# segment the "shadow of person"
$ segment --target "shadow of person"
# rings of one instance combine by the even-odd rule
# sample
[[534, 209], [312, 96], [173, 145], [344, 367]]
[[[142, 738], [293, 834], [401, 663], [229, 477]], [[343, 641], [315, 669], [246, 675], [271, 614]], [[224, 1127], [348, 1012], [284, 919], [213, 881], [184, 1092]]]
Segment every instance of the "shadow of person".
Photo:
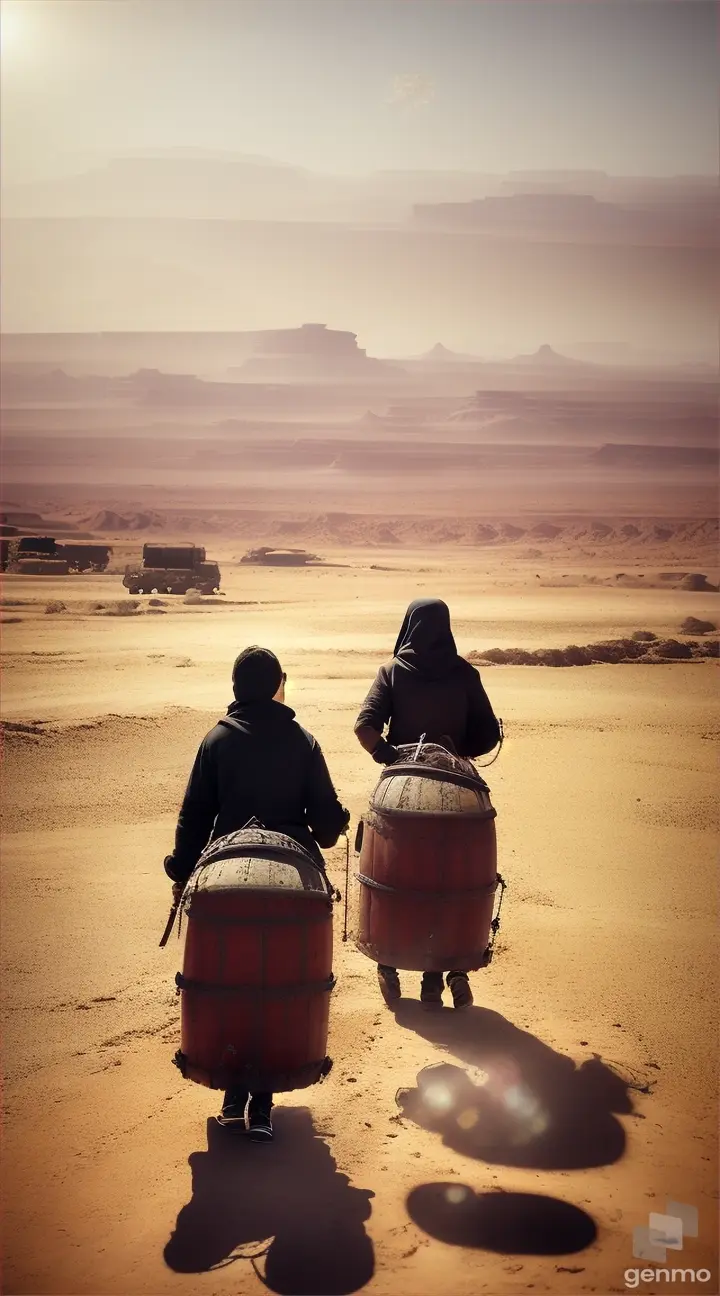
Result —
[[595, 1241], [598, 1232], [592, 1217], [578, 1207], [554, 1198], [538, 1194], [510, 1192], [477, 1193], [471, 1188], [456, 1182], [421, 1184], [409, 1194], [406, 1205], [411, 1220], [428, 1235], [448, 1244], [468, 1248], [476, 1248], [507, 1255], [569, 1255], [583, 1250]]
[[348, 1177], [339, 1173], [326, 1144], [314, 1129], [311, 1113], [305, 1108], [277, 1108], [274, 1114], [276, 1140], [271, 1147], [255, 1145], [241, 1134], [220, 1127], [213, 1117], [207, 1124], [208, 1151], [193, 1153], [188, 1160], [192, 1171], [192, 1199], [180, 1212], [164, 1253], [166, 1265], [177, 1273], [201, 1273], [244, 1259], [251, 1262], [267, 1287], [282, 1296], [349, 1296], [367, 1284], [374, 1274], [374, 1250], [364, 1226], [370, 1216], [372, 1192], [351, 1187]]
[[403, 1116], [426, 1129], [441, 1133], [445, 1145], [462, 1154], [494, 1164], [548, 1170], [571, 1170], [612, 1164], [622, 1157], [626, 1144], [625, 1132], [616, 1115], [633, 1113], [629, 1083], [596, 1056], [580, 1066], [495, 1012], [476, 1006], [459, 1013], [449, 1010], [428, 1014], [415, 1003], [404, 1001], [397, 1007], [397, 1022], [477, 1069], [474, 1076], [458, 1066], [446, 1062], [424, 1068], [416, 1078], [416, 1087], [398, 1091], [396, 1101]]

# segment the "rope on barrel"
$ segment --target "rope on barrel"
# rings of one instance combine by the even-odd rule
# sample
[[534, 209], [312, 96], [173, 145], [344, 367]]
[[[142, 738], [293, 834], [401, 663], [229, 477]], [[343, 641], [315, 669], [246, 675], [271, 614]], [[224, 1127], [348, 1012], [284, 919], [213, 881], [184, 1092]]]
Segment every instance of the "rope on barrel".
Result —
[[345, 877], [344, 900], [344, 915], [343, 942], [347, 942], [348, 936], [348, 903], [349, 881], [349, 869], [350, 849], [348, 829], [344, 834], [346, 843], [345, 852], [346, 857], [345, 862]]
[[500, 895], [496, 913], [491, 923], [491, 933], [489, 942], [485, 953], [483, 966], [487, 967], [493, 958], [495, 940], [500, 926], [500, 914], [505, 891], [507, 885], [503, 877], [497, 873], [497, 884], [500, 889]]
[[495, 763], [501, 752], [504, 741], [504, 732], [502, 719], [498, 719], [498, 723], [500, 735], [497, 750], [490, 760], [483, 764], [473, 763], [480, 769], [485, 769]]

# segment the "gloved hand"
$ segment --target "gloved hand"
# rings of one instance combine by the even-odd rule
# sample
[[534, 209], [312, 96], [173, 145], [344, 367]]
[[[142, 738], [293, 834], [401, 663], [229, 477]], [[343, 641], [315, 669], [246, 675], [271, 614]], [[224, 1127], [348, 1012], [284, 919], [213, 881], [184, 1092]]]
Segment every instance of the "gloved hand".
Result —
[[179, 883], [173, 883], [172, 892], [173, 903], [176, 904], [180, 901], [185, 887]]
[[372, 757], [375, 762], [386, 766], [391, 765], [401, 759], [401, 754], [398, 749], [383, 738], [382, 737], [372, 753]]

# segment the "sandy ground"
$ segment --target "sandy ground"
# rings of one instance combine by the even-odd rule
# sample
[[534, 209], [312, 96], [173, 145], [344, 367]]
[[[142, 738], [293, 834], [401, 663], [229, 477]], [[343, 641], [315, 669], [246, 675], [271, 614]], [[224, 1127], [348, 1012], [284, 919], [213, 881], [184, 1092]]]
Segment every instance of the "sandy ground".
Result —
[[[385, 1296], [625, 1291], [634, 1229], [670, 1198], [699, 1208], [699, 1232], [671, 1262], [713, 1271], [701, 1290], [718, 1292], [714, 940], [718, 825], [714, 778], [719, 730], [716, 669], [712, 663], [560, 669], [488, 667], [484, 680], [508, 733], [503, 754], [487, 775], [498, 812], [500, 867], [508, 883], [498, 954], [491, 968], [472, 977], [477, 1005], [466, 1014], [419, 1012], [416, 975], [404, 976], [406, 996], [395, 1017], [381, 1003], [371, 965], [343, 937], [338, 911], [330, 1050], [336, 1066], [324, 1085], [278, 1099], [275, 1144], [269, 1149], [231, 1140], [212, 1122], [219, 1096], [182, 1080], [170, 1061], [180, 1039], [173, 979], [182, 959], [179, 942], [157, 948], [170, 900], [162, 865], [195, 746], [229, 701], [229, 665], [240, 647], [257, 640], [278, 651], [289, 673], [288, 701], [319, 739], [355, 826], [378, 772], [352, 738], [353, 718], [379, 662], [388, 657], [404, 607], [418, 593], [441, 593], [451, 604], [461, 651], [500, 645], [565, 646], [647, 628], [674, 635], [687, 614], [717, 620], [717, 596], [664, 589], [538, 588], [537, 570], [478, 555], [383, 553], [333, 555], [350, 565], [311, 571], [227, 570], [225, 604], [192, 608], [172, 602], [130, 618], [87, 614], [88, 601], [123, 597], [117, 577], [5, 581], [4, 676], [3, 902], [5, 1290], [10, 1296], [226, 1295], [269, 1290], [289, 1296], [339, 1296], [361, 1290]], [[436, 1065], [453, 1105], [438, 1116], [420, 1099], [417, 1077]], [[480, 1086], [493, 1075], [516, 1104], [501, 1120]], [[698, 1290], [700, 1283], [640, 1283], [645, 1292]], [[343, 887], [343, 844], [327, 854], [332, 875]], [[67, 602], [66, 613], [44, 614], [51, 597]]]

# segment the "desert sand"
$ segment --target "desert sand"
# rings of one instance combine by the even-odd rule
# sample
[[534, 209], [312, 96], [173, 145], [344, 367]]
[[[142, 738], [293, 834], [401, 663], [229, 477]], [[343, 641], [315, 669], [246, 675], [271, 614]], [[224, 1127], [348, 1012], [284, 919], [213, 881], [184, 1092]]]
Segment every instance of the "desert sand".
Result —
[[[660, 575], [661, 560], [647, 543], [630, 555], [637, 580], [617, 585], [617, 553], [568, 551], [560, 564], [548, 538], [527, 558], [526, 543], [498, 548], [325, 547], [326, 567], [287, 570], [240, 566], [246, 539], [216, 536], [210, 547], [223, 568], [223, 595], [199, 605], [140, 599], [134, 615], [109, 615], [124, 595], [118, 576], [4, 579], [4, 856], [3, 883], [5, 1290], [12, 1296], [115, 1296], [272, 1291], [289, 1296], [336, 1296], [361, 1290], [386, 1296], [625, 1291], [634, 1229], [669, 1199], [698, 1206], [700, 1228], [673, 1263], [711, 1270], [717, 1292], [715, 1006], [717, 673], [714, 661], [551, 668], [487, 666], [482, 676], [508, 736], [500, 758], [486, 773], [498, 814], [500, 869], [508, 884], [495, 961], [471, 978], [476, 1003], [466, 1014], [420, 1012], [417, 974], [406, 973], [397, 1014], [384, 1007], [368, 960], [347, 940], [338, 906], [330, 1048], [335, 1067], [323, 1085], [278, 1097], [275, 1144], [268, 1149], [230, 1138], [213, 1121], [220, 1096], [183, 1080], [170, 1061], [179, 1043], [179, 941], [157, 948], [171, 898], [162, 865], [195, 746], [229, 703], [229, 665], [241, 646], [258, 641], [278, 651], [289, 674], [288, 702], [318, 738], [355, 828], [378, 774], [351, 734], [354, 717], [378, 664], [388, 658], [405, 605], [420, 593], [448, 599], [462, 653], [500, 646], [559, 647], [627, 636], [638, 627], [676, 638], [686, 615], [717, 621], [717, 593], [688, 592]], [[500, 1075], [519, 1101], [502, 1119], [481, 1094], [485, 1075]], [[419, 1097], [434, 1077], [456, 1100], [439, 1116]], [[344, 842], [326, 854], [332, 878], [344, 890]]]

